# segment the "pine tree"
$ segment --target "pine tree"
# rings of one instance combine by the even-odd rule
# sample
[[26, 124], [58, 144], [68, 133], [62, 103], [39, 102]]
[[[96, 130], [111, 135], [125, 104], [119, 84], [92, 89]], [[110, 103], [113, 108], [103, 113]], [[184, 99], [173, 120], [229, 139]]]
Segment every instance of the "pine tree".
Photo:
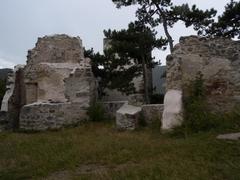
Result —
[[[150, 103], [149, 97], [151, 93], [150, 85], [148, 74], [148, 69], [153, 67], [155, 63], [153, 62], [154, 58], [152, 57], [151, 53], [154, 48], [164, 49], [167, 41], [163, 38], [157, 39], [156, 36], [156, 32], [148, 27], [138, 22], [134, 22], [129, 24], [128, 29], [123, 29], [119, 31], [115, 30], [105, 30], [104, 33], [106, 38], [109, 39], [110, 47], [104, 51], [104, 55], [100, 56], [102, 55], [87, 56], [93, 59], [93, 68], [98, 67], [96, 75], [100, 77], [103, 81], [102, 85], [108, 88], [112, 89], [116, 89], [127, 94], [135, 93], [135, 89], [133, 79], [138, 76], [143, 75], [144, 83], [144, 95], [146, 103]], [[100, 69], [99, 67], [103, 67]]]
[[179, 21], [184, 22], [186, 27], [193, 25], [195, 30], [198, 30], [209, 25], [214, 21], [213, 18], [216, 14], [216, 10], [212, 9], [204, 11], [199, 9], [195, 5], [190, 8], [188, 4], [184, 4], [180, 6], [177, 6], [172, 3], [171, 0], [111, 0], [116, 4], [117, 8], [124, 6], [138, 5], [139, 7], [136, 12], [136, 16], [137, 16], [139, 21], [145, 24], [149, 24], [152, 27], [157, 27], [160, 25], [162, 25], [164, 31], [170, 47], [170, 51], [173, 52], [173, 44], [174, 40], [169, 32], [169, 28], [173, 28], [173, 25]]
[[200, 34], [202, 34], [206, 36], [216, 36], [232, 38], [238, 37], [236, 38], [240, 39], [240, 1], [238, 2], [232, 0], [225, 6], [225, 10], [222, 15], [219, 16], [217, 22], [213, 23], [206, 29], [202, 29], [200, 32]]

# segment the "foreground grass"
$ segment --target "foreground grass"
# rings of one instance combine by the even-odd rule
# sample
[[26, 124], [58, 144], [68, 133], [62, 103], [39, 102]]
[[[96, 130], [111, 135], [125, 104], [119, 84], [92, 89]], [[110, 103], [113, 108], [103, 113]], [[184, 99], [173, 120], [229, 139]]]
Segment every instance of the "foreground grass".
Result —
[[80, 127], [53, 132], [38, 133], [34, 134], [12, 133], [6, 133], [0, 134], [0, 179], [6, 180], [23, 179], [128, 179], [145, 179], [188, 180], [192, 179], [197, 180], [208, 180], [212, 179], [221, 180], [236, 180], [240, 179], [240, 142], [218, 141], [214, 132], [210, 133], [197, 134], [185, 139], [161, 135], [146, 129], [133, 132], [118, 132], [113, 128], [111, 124], [101, 123], [90, 123]]

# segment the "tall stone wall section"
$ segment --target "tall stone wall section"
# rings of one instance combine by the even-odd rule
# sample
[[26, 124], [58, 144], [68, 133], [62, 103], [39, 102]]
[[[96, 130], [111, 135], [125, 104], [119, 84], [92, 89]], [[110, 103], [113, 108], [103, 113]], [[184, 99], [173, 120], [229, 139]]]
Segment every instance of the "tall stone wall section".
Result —
[[3, 99], [0, 114], [0, 130], [8, 128], [15, 129], [19, 129], [29, 131], [38, 131], [50, 129], [57, 129], [65, 126], [77, 124], [88, 119], [87, 112], [88, 107], [97, 99], [97, 82], [92, 72], [90, 61], [90, 59], [84, 57], [84, 52], [81, 39], [78, 37], [72, 37], [65, 35], [53, 35], [40, 38], [33, 49], [28, 52], [27, 63], [25, 66], [17, 66], [13, 72], [9, 75], [8, 82], [7, 91]]
[[172, 54], [167, 57], [167, 92], [164, 101], [164, 110], [162, 120], [162, 129], [171, 129], [175, 126], [179, 126], [183, 120], [183, 104], [182, 102], [183, 96], [188, 96], [189, 86], [196, 78], [197, 74], [202, 74], [208, 107], [211, 111], [223, 113], [231, 111], [240, 104], [240, 42], [229, 39], [221, 38], [211, 39], [194, 36], [180, 38], [180, 42], [175, 46]]
[[[229, 39], [221, 38], [212, 39], [197, 37], [199, 36], [191, 36], [189, 37], [184, 37], [180, 38], [180, 43], [175, 46], [172, 54], [167, 57], [167, 91], [176, 90], [185, 95], [189, 84], [194, 80], [199, 72], [203, 75], [204, 84], [208, 103], [211, 110], [220, 112], [231, 111], [234, 107], [240, 103], [240, 42]], [[163, 122], [167, 119], [163, 117]], [[165, 102], [166, 105], [169, 102]]]
[[92, 72], [90, 61], [90, 59], [84, 57], [84, 53], [81, 39], [77, 37], [72, 37], [65, 35], [55, 35], [53, 36], [46, 36], [42, 38], [39, 38], [35, 48], [34, 48], [28, 52], [28, 58], [26, 67], [24, 69], [24, 79], [26, 99], [26, 105], [21, 109], [19, 127], [22, 130], [27, 130], [36, 131], [50, 129], [57, 129], [66, 125], [72, 125], [87, 120], [87, 110], [91, 103], [93, 103], [97, 97], [97, 84]]
[[24, 93], [25, 88], [23, 78], [24, 80], [24, 67], [23, 65], [19, 65], [15, 67], [13, 71], [8, 74], [6, 92], [4, 96], [2, 101], [1, 112], [1, 118], [5, 125], [4, 129], [18, 129], [19, 125], [19, 118], [20, 110], [25, 104], [25, 91]]

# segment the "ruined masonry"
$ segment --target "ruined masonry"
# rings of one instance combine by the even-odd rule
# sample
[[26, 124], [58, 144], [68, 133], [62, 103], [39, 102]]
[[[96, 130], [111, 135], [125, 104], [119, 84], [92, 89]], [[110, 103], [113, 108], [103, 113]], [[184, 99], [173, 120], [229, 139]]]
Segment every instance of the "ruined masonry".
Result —
[[190, 82], [194, 80], [197, 74], [200, 73], [203, 75], [204, 84], [206, 88], [207, 102], [210, 109], [215, 112], [229, 112], [240, 104], [240, 41], [233, 41], [229, 39], [221, 38], [211, 39], [194, 36], [180, 38], [180, 43], [176, 45], [172, 54], [167, 57], [167, 91], [164, 102], [164, 109], [162, 121], [162, 128], [167, 130], [181, 124], [182, 120], [182, 114], [183, 110], [182, 103], [182, 97], [183, 95], [187, 96], [187, 89]]
[[17, 66], [12, 74], [8, 83], [8, 89], [4, 97], [1, 109], [3, 111], [7, 114], [8, 126], [10, 128], [18, 128], [22, 130], [39, 131], [49, 129], [56, 129], [68, 125], [72, 125], [87, 120], [86, 112], [91, 103], [94, 102], [97, 97], [97, 84], [92, 72], [90, 64], [90, 59], [84, 57], [84, 53], [81, 39], [77, 37], [70, 37], [66, 35], [56, 35], [52, 36], [46, 36], [42, 38], [39, 38], [35, 48], [29, 51], [28, 53], [26, 66]]

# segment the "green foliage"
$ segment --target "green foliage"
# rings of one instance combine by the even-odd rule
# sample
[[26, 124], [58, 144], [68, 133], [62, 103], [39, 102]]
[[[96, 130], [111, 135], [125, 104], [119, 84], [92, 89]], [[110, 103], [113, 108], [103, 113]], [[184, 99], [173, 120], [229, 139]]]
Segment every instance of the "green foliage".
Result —
[[194, 81], [190, 84], [188, 88], [185, 92], [184, 101], [184, 120], [183, 125], [182, 125], [185, 131], [185, 133], [194, 133], [203, 131], [207, 131], [215, 127], [215, 123], [212, 120], [212, 115], [207, 108], [205, 90], [203, 76], [200, 71], [198, 72]]
[[89, 50], [85, 51], [85, 56], [92, 59], [92, 65], [95, 76], [100, 78], [100, 84], [103, 88], [102, 92], [106, 88], [112, 89], [116, 89], [127, 94], [135, 93], [136, 90], [133, 81], [133, 79], [141, 75], [145, 76], [144, 77], [144, 82], [146, 86], [144, 86], [145, 92], [147, 92], [149, 85], [147, 81], [148, 77], [147, 68], [152, 68], [156, 63], [153, 61], [154, 59], [151, 54], [152, 50], [156, 48], [160, 49], [164, 49], [167, 42], [165, 39], [156, 37], [156, 31], [152, 30], [148, 27], [138, 22], [134, 22], [129, 24], [128, 29], [116, 30], [105, 30], [104, 32], [109, 48], [104, 51], [104, 55], [100, 55], [99, 53], [94, 53], [93, 50]]
[[98, 103], [95, 103], [91, 105], [88, 109], [87, 113], [89, 117], [89, 120], [95, 122], [101, 121], [105, 121], [107, 119], [106, 117], [104, 108], [102, 104]]
[[224, 10], [223, 14], [218, 17], [218, 21], [213, 23], [207, 28], [198, 32], [201, 34], [209, 36], [218, 36], [232, 38], [238, 37], [236, 38], [240, 39], [240, 1], [236, 1], [232, 0], [225, 6], [225, 12]]
[[116, 58], [116, 54], [114, 54], [108, 51], [104, 51], [104, 54], [102, 55], [98, 53], [94, 53], [92, 48], [91, 50], [85, 50], [85, 57], [87, 57], [91, 58], [91, 62], [94, 75], [99, 79], [99, 94], [100, 98], [107, 93], [104, 92], [106, 88], [112, 89], [116, 89], [127, 94], [130, 94], [135, 92], [135, 88], [133, 83], [132, 82], [133, 78], [138, 76], [141, 74], [139, 65], [132, 66], [127, 69], [123, 66], [127, 64], [127, 62], [122, 60], [123, 59]]
[[227, 113], [216, 113], [209, 110], [206, 100], [207, 100], [205, 90], [204, 81], [201, 73], [199, 72], [196, 77], [194, 81], [190, 84], [188, 88], [184, 93], [184, 121], [181, 127], [178, 127], [174, 129], [173, 135], [183, 135], [187, 136], [191, 134], [196, 133], [207, 131], [215, 131], [219, 132], [230, 131], [234, 131], [239, 130], [240, 126], [240, 110], [236, 109], [231, 112]]
[[165, 39], [156, 37], [156, 31], [152, 30], [148, 27], [139, 22], [129, 23], [128, 29], [123, 29], [119, 31], [113, 30], [104, 31], [106, 38], [109, 39], [110, 48], [106, 51], [111, 54], [116, 55], [116, 58], [112, 59], [113, 64], [117, 64], [117, 68], [111, 70], [116, 73], [115, 80], [111, 82], [112, 87], [117, 87], [120, 91], [129, 93], [129, 88], [129, 87], [133, 87], [130, 89], [135, 90], [134, 85], [132, 82], [133, 78], [143, 74], [144, 80], [144, 85], [145, 99], [147, 103], [152, 90], [150, 87], [150, 84], [148, 74], [148, 69], [151, 69], [156, 63], [153, 61], [154, 59], [151, 54], [154, 48], [160, 49], [164, 49], [167, 42]]
[[228, 142], [216, 140], [216, 133], [204, 133], [196, 134], [186, 139], [172, 138], [165, 135], [160, 135], [158, 128], [158, 133], [154, 133], [149, 129], [131, 132], [120, 132], [112, 130], [112, 125], [104, 122], [91, 122], [76, 128], [66, 129], [60, 131], [29, 134], [5, 132], [0, 133], [0, 180], [51, 179], [95, 179], [99, 180], [120, 179], [130, 179], [149, 180], [153, 179], [174, 180], [178, 179], [211, 180], [215, 179], [220, 180], [238, 180], [240, 176], [240, 158], [239, 154], [240, 150], [240, 142]]
[[137, 16], [139, 21], [145, 24], [149, 24], [152, 28], [162, 25], [170, 46], [170, 50], [173, 51], [173, 40], [170, 34], [168, 29], [173, 27], [177, 22], [181, 21], [188, 27], [192, 25], [196, 31], [197, 30], [208, 25], [213, 22], [213, 18], [216, 14], [216, 10], [212, 9], [204, 11], [199, 9], [194, 5], [190, 8], [188, 4], [184, 4], [179, 6], [173, 4], [171, 0], [112, 0], [118, 8], [125, 6], [138, 5], [138, 8], [136, 12], [136, 16]]

